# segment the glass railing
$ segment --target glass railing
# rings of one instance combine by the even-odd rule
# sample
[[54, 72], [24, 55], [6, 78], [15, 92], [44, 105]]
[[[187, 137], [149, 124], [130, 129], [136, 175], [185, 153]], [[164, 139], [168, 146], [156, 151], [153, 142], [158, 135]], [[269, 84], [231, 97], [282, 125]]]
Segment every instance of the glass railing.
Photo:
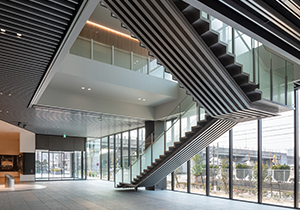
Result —
[[102, 43], [94, 41], [94, 40], [82, 37], [77, 37], [77, 38], [70, 50], [70, 53], [79, 56], [90, 59], [109, 64], [130, 70], [153, 76], [172, 81], [177, 82], [177, 81], [172, 80], [172, 74], [166, 73], [164, 67], [158, 63], [156, 58], [150, 57], [145, 57], [131, 52], [116, 48], [113, 46], [106, 45]]
[[235, 29], [218, 19], [204, 12], [201, 12], [201, 18], [205, 19], [210, 22], [210, 29], [219, 33], [219, 40], [227, 45], [227, 52], [235, 55], [235, 62], [243, 65], [243, 72], [247, 73], [251, 82], [258, 84], [260, 90], [263, 94], [263, 98], [282, 104], [290, 106], [293, 106], [294, 102], [293, 95], [293, 91], [294, 69], [293, 64], [269, 51], [260, 43], [242, 32]]
[[115, 182], [115, 187], [121, 182], [129, 184], [139, 175], [156, 161], [156, 159], [160, 159], [160, 155], [164, 155], [165, 151], [169, 151], [169, 148], [174, 146], [175, 143], [180, 141], [180, 138], [185, 136], [185, 133], [191, 131], [192, 127], [197, 125], [198, 120], [205, 120], [205, 113], [204, 109], [198, 107], [196, 103], [192, 101], [190, 97], [186, 97], [165, 119], [165, 130], [160, 134], [155, 133], [155, 131], [148, 136], [143, 144], [139, 146], [144, 149], [137, 148], [140, 153], [139, 158], [134, 161], [130, 166], [126, 166], [119, 169], [116, 174], [117, 178]]

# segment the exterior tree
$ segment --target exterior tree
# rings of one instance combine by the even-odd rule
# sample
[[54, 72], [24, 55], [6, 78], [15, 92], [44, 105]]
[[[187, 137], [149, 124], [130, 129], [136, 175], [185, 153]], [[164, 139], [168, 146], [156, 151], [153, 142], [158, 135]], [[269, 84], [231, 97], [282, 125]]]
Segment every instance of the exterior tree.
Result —
[[223, 183], [225, 190], [225, 192], [229, 193], [228, 186], [227, 188], [228, 175], [229, 177], [228, 172], [229, 165], [228, 162], [227, 157], [225, 157], [225, 158], [221, 160], [220, 171], [221, 179]]
[[204, 185], [203, 174], [205, 171], [205, 165], [203, 163], [203, 159], [202, 161], [201, 155], [198, 154], [196, 155], [192, 158], [193, 162], [193, 166], [191, 170], [193, 176], [195, 176], [196, 182], [196, 188], [199, 189], [198, 182], [198, 177], [201, 176], [202, 184], [203, 187]]
[[[255, 190], [255, 194], [257, 194], [258, 186], [258, 165], [257, 161], [254, 165], [253, 169], [252, 167], [253, 174], [252, 179], [254, 183], [255, 187], [254, 192]], [[268, 172], [268, 165], [266, 164], [262, 164], [262, 182], [263, 184], [268, 181], [272, 179], [271, 178]]]
[[180, 184], [178, 178], [178, 174], [181, 174], [183, 171], [183, 169], [181, 165], [179, 168], [178, 166], [177, 170], [176, 168], [174, 172], [174, 176], [176, 183], [176, 187], [179, 188], [180, 186]]

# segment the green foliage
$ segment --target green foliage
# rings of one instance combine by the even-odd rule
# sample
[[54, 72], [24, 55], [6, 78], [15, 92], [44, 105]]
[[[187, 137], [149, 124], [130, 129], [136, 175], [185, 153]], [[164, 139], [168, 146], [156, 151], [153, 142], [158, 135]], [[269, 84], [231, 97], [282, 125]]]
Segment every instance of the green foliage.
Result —
[[[258, 164], [257, 161], [254, 165], [253, 169], [252, 167], [253, 174], [252, 181], [254, 182], [255, 188], [256, 189], [252, 189], [256, 192], [254, 193], [257, 194], [258, 184]], [[264, 184], [266, 182], [271, 180], [271, 177], [268, 172], [268, 165], [266, 164], [262, 164], [262, 183]]]
[[205, 171], [205, 167], [206, 167], [203, 162], [201, 156], [199, 154], [195, 155], [192, 159], [193, 163], [193, 166], [191, 170], [192, 174], [193, 175], [197, 177], [201, 175], [203, 175], [203, 174]]
[[219, 166], [217, 165], [209, 165], [209, 168], [219, 168]]
[[238, 163], [235, 167], [235, 169], [249, 169], [249, 166], [245, 164]]
[[290, 170], [290, 166], [289, 166], [285, 164], [281, 165], [282, 164], [279, 164], [271, 166], [271, 169], [288, 170]]
[[223, 183], [225, 192], [228, 192], [229, 193], [227, 185], [228, 177], [229, 176], [227, 168], [228, 170], [229, 166], [228, 161], [226, 156], [225, 158], [221, 160], [220, 171], [221, 179]]

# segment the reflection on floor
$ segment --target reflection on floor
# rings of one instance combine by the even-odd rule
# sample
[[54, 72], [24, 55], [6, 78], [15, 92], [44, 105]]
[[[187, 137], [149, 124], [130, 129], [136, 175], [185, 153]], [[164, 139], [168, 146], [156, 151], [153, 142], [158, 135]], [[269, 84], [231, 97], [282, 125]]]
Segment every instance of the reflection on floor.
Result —
[[104, 210], [108, 209], [117, 210], [166, 210], [164, 209], [177, 210], [191, 209], [194, 210], [236, 210], [286, 210], [290, 208], [283, 208], [229, 200], [184, 193], [168, 191], [147, 191], [140, 188], [137, 192], [130, 189], [114, 189], [112, 182], [97, 180], [89, 180], [85, 181], [60, 181], [40, 182], [29, 184], [33, 186], [38, 185], [44, 185], [46, 188], [35, 190], [31, 190], [15, 192], [0, 192], [0, 210], [27, 210], [32, 209], [36, 210], [53, 209], [85, 209]]

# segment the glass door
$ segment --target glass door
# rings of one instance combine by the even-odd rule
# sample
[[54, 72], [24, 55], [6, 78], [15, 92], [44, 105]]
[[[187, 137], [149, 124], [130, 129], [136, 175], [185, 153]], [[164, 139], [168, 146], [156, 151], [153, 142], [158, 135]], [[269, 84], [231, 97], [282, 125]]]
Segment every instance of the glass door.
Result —
[[38, 150], [36, 152], [36, 160], [35, 164], [36, 168], [36, 173], [35, 175], [36, 179], [42, 180], [44, 179], [48, 179], [48, 151], [44, 151]]
[[74, 156], [74, 168], [75, 166], [74, 173], [74, 178], [77, 179], [82, 179], [82, 172], [81, 174], [82, 168], [81, 160], [82, 156], [82, 152], [80, 151], [75, 151], [74, 154], [75, 158]]
[[61, 169], [62, 173], [62, 178], [65, 179], [72, 179], [73, 177], [73, 154], [75, 153], [71, 152], [62, 152], [62, 165]]
[[50, 157], [50, 167], [49, 176], [50, 180], [60, 180], [62, 176], [62, 153], [59, 151], [54, 152], [50, 151], [49, 153]]

